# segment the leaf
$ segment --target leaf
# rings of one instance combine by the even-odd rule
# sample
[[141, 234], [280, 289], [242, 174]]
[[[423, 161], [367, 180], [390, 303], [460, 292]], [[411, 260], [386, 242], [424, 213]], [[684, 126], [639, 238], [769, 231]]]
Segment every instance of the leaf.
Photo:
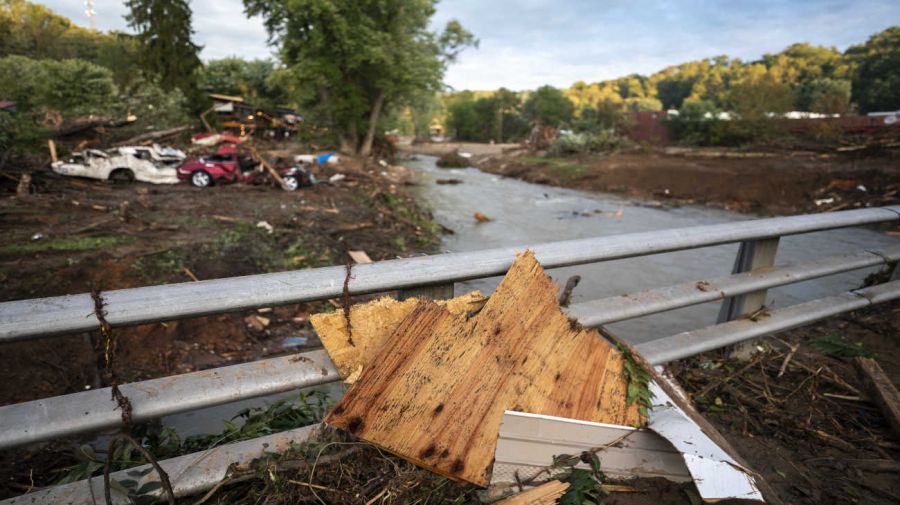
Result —
[[121, 485], [127, 488], [132, 489], [136, 488], [138, 483], [136, 480], [129, 479], [126, 479], [118, 481]]
[[135, 477], [142, 477], [148, 474], [153, 471], [152, 465], [142, 469], [135, 469], [127, 471], [127, 475]]
[[136, 492], [136, 494], [141, 495], [147, 494], [162, 488], [162, 483], [159, 481], [151, 481], [141, 486]]
[[839, 336], [832, 334], [816, 338], [810, 341], [810, 345], [816, 350], [821, 353], [830, 356], [842, 358], [865, 357], [872, 358], [874, 354], [864, 349], [861, 342], [853, 343], [846, 342]]

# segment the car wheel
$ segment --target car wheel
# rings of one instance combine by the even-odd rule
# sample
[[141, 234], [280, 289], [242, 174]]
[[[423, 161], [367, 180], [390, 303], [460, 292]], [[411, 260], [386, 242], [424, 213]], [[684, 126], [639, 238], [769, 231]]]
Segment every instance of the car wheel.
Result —
[[202, 188], [210, 186], [212, 183], [212, 178], [206, 171], [195, 171], [191, 177], [191, 183], [193, 186]]
[[300, 183], [299, 179], [295, 176], [285, 176], [281, 178], [284, 181], [283, 188], [288, 191], [295, 191], [300, 187]]
[[132, 171], [128, 169], [120, 168], [111, 172], [108, 179], [116, 183], [129, 183], [134, 181], [134, 175]]

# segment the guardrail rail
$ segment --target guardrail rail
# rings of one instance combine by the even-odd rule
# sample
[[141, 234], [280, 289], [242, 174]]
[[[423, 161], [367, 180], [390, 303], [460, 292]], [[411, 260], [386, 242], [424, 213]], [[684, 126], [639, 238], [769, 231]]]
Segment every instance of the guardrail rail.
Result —
[[[900, 205], [811, 215], [772, 218], [467, 252], [408, 258], [354, 266], [348, 289], [352, 295], [395, 291], [400, 298], [415, 296], [452, 297], [455, 282], [504, 274], [519, 251], [530, 248], [545, 268], [592, 263], [737, 242], [741, 244], [732, 274], [575, 304], [566, 310], [586, 326], [593, 327], [708, 302], [723, 301], [717, 324], [636, 345], [637, 350], [652, 364], [661, 364], [817, 321], [837, 314], [900, 298], [900, 279], [770, 311], [768, 317], [755, 321], [739, 317], [761, 308], [770, 288], [848, 271], [874, 267], [894, 268], [900, 259], [900, 244], [880, 250], [868, 250], [774, 267], [774, 261], [780, 237], [839, 228], [900, 221]], [[103, 292], [107, 322], [117, 327], [333, 298], [343, 294], [345, 267], [322, 268]], [[119, 386], [131, 402], [133, 421], [139, 422], [206, 407], [339, 381], [340, 377], [323, 349], [292, 356], [279, 357]], [[0, 407], [0, 450], [120, 427], [123, 422], [109, 388], [104, 388]], [[98, 330], [91, 294], [74, 295], [0, 303], [0, 344]], [[274, 448], [283, 448], [310, 436], [311, 429], [303, 428], [162, 461], [179, 497], [209, 489], [222, 479], [232, 462], [247, 462]], [[90, 503], [102, 488], [100, 477], [33, 492], [1, 503]], [[142, 479], [152, 481], [156, 475], [152, 471]], [[705, 289], [696, 289], [701, 280]]]

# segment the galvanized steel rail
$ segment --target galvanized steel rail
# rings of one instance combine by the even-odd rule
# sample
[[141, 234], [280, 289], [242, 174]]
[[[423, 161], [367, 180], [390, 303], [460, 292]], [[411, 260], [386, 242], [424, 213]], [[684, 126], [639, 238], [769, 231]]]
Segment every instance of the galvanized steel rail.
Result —
[[[900, 220], [900, 205], [820, 214], [773, 218], [564, 241], [541, 244], [392, 260], [356, 266], [349, 287], [353, 294], [379, 292], [500, 275], [509, 268], [516, 252], [529, 248], [534, 250], [538, 260], [547, 268], [575, 265], [743, 241]], [[342, 266], [109, 291], [103, 293], [107, 312], [106, 319], [112, 326], [130, 325], [331, 298], [341, 295], [345, 272]], [[89, 294], [75, 295], [0, 303], [0, 342], [95, 330], [99, 323], [93, 315], [93, 300]]]

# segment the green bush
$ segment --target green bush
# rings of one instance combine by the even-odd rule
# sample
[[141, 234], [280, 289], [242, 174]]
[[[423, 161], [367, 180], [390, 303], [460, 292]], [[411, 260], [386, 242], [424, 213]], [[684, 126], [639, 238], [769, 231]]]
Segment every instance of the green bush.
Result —
[[629, 141], [612, 130], [607, 129], [592, 133], [587, 132], [583, 133], [574, 133], [559, 136], [553, 143], [548, 151], [548, 156], [561, 156], [602, 152], [609, 152], [627, 146]]

